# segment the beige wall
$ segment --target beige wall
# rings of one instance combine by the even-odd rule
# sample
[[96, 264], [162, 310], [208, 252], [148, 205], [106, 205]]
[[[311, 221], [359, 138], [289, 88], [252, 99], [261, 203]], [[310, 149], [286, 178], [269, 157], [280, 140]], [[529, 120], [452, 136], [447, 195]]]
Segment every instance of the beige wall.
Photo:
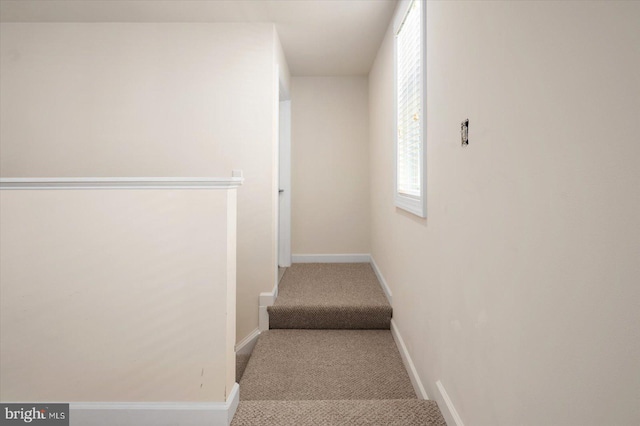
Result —
[[370, 253], [369, 234], [368, 91], [367, 77], [292, 77], [292, 254], [323, 254]]
[[225, 401], [235, 381], [234, 333], [228, 340], [229, 329], [235, 333], [235, 306], [227, 306], [227, 300], [235, 301], [234, 257], [226, 248], [235, 238], [235, 190], [154, 190], [0, 190], [0, 305], [0, 394], [3, 401], [119, 401], [136, 402]]
[[[387, 34], [370, 75], [372, 253], [393, 292], [395, 319], [430, 397], [444, 403], [434, 383], [440, 379], [466, 425], [631, 425], [640, 424], [640, 342], [639, 333], [640, 173], [637, 123], [640, 115], [640, 3], [590, 2], [428, 2], [427, 93], [427, 220], [421, 220], [393, 207], [393, 70], [391, 33]], [[460, 147], [460, 121], [470, 118], [469, 147]]]
[[1, 23], [0, 90], [0, 170], [4, 177], [44, 176], [229, 176], [232, 169], [244, 170], [245, 182], [238, 194], [238, 341], [258, 326], [257, 306], [259, 292], [272, 290], [275, 279], [275, 231], [277, 191], [276, 135], [278, 86], [275, 77], [275, 30], [272, 24], [127, 24]]

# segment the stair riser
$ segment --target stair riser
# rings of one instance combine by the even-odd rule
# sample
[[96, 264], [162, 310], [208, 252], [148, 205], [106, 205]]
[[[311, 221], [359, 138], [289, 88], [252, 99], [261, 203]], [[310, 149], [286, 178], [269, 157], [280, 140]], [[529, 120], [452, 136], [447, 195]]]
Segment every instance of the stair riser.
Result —
[[376, 329], [389, 330], [391, 325], [392, 308], [359, 309], [347, 308], [296, 308], [272, 306], [268, 308], [270, 329], [355, 329], [359, 330], [366, 329]]

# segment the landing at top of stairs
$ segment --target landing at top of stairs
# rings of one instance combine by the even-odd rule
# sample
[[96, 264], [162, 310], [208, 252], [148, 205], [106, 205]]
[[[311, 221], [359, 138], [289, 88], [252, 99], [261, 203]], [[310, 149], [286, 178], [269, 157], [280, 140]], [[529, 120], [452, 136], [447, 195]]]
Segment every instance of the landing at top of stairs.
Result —
[[312, 263], [314, 264], [295, 264], [288, 268], [279, 286], [278, 298], [273, 306], [268, 307], [270, 329], [390, 329], [392, 310], [370, 265], [366, 263], [338, 264]]

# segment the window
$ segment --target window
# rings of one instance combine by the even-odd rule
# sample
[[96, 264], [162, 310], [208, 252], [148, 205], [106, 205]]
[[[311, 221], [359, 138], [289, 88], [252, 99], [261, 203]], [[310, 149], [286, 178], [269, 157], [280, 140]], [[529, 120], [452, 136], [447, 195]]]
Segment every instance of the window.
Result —
[[396, 141], [395, 205], [421, 217], [426, 217], [424, 174], [425, 96], [425, 5], [423, 0], [404, 0], [399, 5], [394, 22], [395, 72]]

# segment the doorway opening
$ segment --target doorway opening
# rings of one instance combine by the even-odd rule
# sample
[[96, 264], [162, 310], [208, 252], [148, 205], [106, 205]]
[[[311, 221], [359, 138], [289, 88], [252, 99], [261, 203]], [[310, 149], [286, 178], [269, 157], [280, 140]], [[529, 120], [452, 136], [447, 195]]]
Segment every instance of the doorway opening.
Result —
[[279, 166], [278, 171], [278, 186], [279, 190], [278, 199], [278, 270], [278, 283], [284, 273], [283, 268], [291, 267], [291, 102], [290, 97], [283, 85], [280, 81], [279, 88], [279, 124], [278, 159]]

